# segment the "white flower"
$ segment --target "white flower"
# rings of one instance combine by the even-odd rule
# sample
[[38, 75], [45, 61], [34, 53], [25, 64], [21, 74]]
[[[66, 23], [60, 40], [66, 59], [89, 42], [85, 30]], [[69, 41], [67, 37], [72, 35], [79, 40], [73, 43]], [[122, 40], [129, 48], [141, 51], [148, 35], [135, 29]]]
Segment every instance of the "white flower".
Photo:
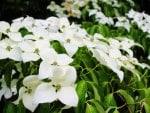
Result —
[[22, 53], [22, 58], [24, 62], [35, 61], [39, 60], [41, 57], [40, 56], [40, 52], [46, 50], [44, 49], [49, 49], [50, 47], [50, 43], [48, 41], [42, 40], [38, 40], [34, 41], [30, 40], [24, 40], [26, 41], [21, 41], [23, 42], [19, 43], [19, 46], [23, 52]]
[[1, 40], [0, 43], [0, 52], [1, 50], [0, 55], [0, 59], [4, 59], [8, 58], [12, 59], [16, 61], [21, 61], [22, 60], [21, 55], [21, 51], [16, 42], [15, 42], [11, 40], [6, 38], [6, 39]]
[[115, 24], [116, 27], [124, 27], [129, 33], [130, 29], [130, 25], [129, 20], [125, 17], [117, 17], [118, 20]]
[[[112, 58], [111, 57], [106, 54], [108, 53], [104, 53], [106, 52], [99, 50], [101, 49], [93, 49], [92, 52], [94, 57], [102, 64], [106, 66], [111, 69], [113, 70], [111, 71], [114, 71], [118, 76], [120, 80], [121, 81], [122, 81], [124, 77], [124, 73], [120, 70], [121, 67], [118, 63], [116, 59]], [[116, 55], [112, 55], [115, 57], [116, 57]]]
[[41, 62], [39, 69], [39, 78], [43, 79], [48, 77], [51, 76], [52, 76], [53, 70], [55, 67], [56, 66], [65, 66], [71, 63], [73, 60], [72, 58], [65, 54], [57, 54], [55, 50], [54, 49], [51, 49], [43, 51], [42, 50], [41, 57], [43, 61], [44, 62]]
[[81, 39], [85, 38], [86, 32], [82, 31], [83, 32], [79, 32], [77, 31], [82, 29], [76, 29], [76, 27], [74, 26], [72, 27], [71, 27], [64, 29], [63, 33], [62, 34], [62, 38], [64, 38], [60, 40], [60, 42], [64, 47], [66, 50], [66, 51], [71, 58], [76, 52], [77, 52], [78, 48], [83, 46], [84, 44], [83, 45], [83, 40]]
[[36, 87], [40, 84], [40, 80], [39, 82], [38, 77], [37, 75], [29, 75], [31, 76], [26, 76], [28, 77], [24, 78], [23, 83], [24, 86], [20, 88], [19, 92], [19, 96], [17, 100], [13, 103], [18, 104], [19, 104], [19, 101], [22, 100], [25, 107], [31, 111], [34, 112], [35, 108], [36, 109], [38, 105], [38, 103], [35, 103], [33, 97], [34, 99], [34, 95]]
[[58, 32], [59, 28], [59, 19], [55, 17], [50, 17], [45, 20], [48, 22], [48, 28], [49, 32], [56, 32], [54, 33]]
[[36, 40], [40, 39], [44, 40], [48, 40], [48, 38], [49, 32], [45, 29], [41, 27], [34, 27], [36, 28], [32, 28], [32, 32], [33, 34], [36, 38]]
[[148, 57], [149, 61], [150, 59], [150, 54]]
[[37, 88], [35, 92], [34, 101], [37, 103], [50, 103], [58, 99], [59, 100], [66, 105], [73, 106], [77, 106], [78, 102], [78, 98], [77, 94], [75, 90], [74, 84], [76, 80], [77, 75], [76, 74], [76, 69], [75, 71], [74, 67], [69, 66], [67, 67], [58, 67], [53, 70], [53, 75], [51, 78], [50, 76], [51, 82], [49, 82], [41, 83]]
[[22, 37], [20, 32], [11, 32], [7, 33], [7, 34], [11, 40], [18, 42], [21, 42], [23, 39], [23, 37]]
[[4, 21], [0, 21], [0, 32], [6, 34], [8, 34], [6, 33], [10, 31], [10, 24], [9, 23]]
[[4, 75], [0, 80], [1, 85], [0, 88], [1, 86], [0, 93], [0, 102], [3, 95], [5, 95], [3, 96], [7, 99], [11, 97], [17, 93], [16, 89], [16, 85], [17, 79], [13, 79], [11, 82], [10, 89], [6, 84], [6, 83], [4, 79]]

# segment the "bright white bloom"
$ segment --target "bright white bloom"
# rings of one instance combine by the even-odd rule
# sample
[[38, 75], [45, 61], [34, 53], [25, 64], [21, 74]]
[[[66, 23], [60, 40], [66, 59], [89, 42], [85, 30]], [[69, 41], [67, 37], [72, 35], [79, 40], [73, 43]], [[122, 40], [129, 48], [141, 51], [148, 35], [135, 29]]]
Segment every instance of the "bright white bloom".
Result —
[[6, 84], [6, 83], [4, 79], [4, 75], [0, 80], [1, 85], [0, 88], [1, 86], [0, 93], [0, 102], [3, 95], [5, 95], [3, 96], [7, 99], [11, 97], [17, 93], [16, 86], [17, 79], [13, 79], [11, 82], [10, 89]]
[[4, 21], [0, 21], [0, 32], [6, 34], [8, 34], [6, 33], [10, 31], [10, 24], [9, 23]]
[[[122, 72], [120, 69], [121, 67], [116, 60], [107, 55], [105, 52], [98, 49], [93, 49], [92, 52], [94, 57], [102, 64], [113, 70], [118, 76], [121, 82], [123, 80], [124, 76], [123, 70]], [[114, 55], [112, 56], [116, 57], [116, 55]]]
[[34, 27], [36, 28], [32, 28], [32, 32], [36, 39], [36, 40], [40, 40], [38, 39], [43, 40], [47, 40], [48, 42], [48, 37], [49, 33], [46, 29], [39, 27]]
[[49, 49], [50, 47], [50, 43], [48, 41], [42, 40], [38, 40], [34, 41], [30, 40], [25, 40], [26, 41], [22, 41], [20, 44], [19, 42], [19, 46], [23, 52], [22, 53], [22, 58], [24, 62], [35, 61], [39, 60], [40, 58], [40, 52], [46, 50], [44, 49]]
[[11, 32], [7, 33], [7, 34], [11, 40], [18, 42], [21, 42], [23, 39], [23, 37], [22, 37], [20, 32]]
[[61, 54], [55, 53], [57, 52], [53, 49], [48, 49], [50, 50], [46, 50], [42, 51], [41, 56], [41, 57], [43, 61], [44, 62], [41, 62], [39, 69], [39, 78], [43, 79], [49, 77], [50, 75], [51, 77], [53, 73], [53, 69], [56, 67], [54, 66], [65, 66], [71, 63], [73, 60], [72, 58], [65, 54]]
[[31, 76], [26, 76], [28, 77], [24, 78], [23, 83], [24, 86], [20, 88], [19, 92], [19, 96], [17, 100], [13, 103], [18, 104], [19, 104], [19, 101], [22, 100], [25, 107], [31, 111], [31, 112], [35, 112], [33, 111], [37, 108], [38, 104], [39, 103], [35, 103], [33, 97], [34, 99], [34, 94], [37, 87], [40, 83], [40, 82], [37, 75], [29, 75]]
[[0, 59], [4, 59], [8, 58], [12, 59], [16, 61], [21, 61], [22, 60], [21, 55], [21, 51], [16, 42], [15, 42], [11, 40], [6, 38], [6, 39], [1, 40], [0, 43], [0, 52], [1, 50], [0, 55]]
[[59, 18], [54, 17], [50, 17], [45, 20], [48, 22], [48, 28], [47, 28], [50, 33], [53, 32], [54, 33], [58, 32], [59, 28]]
[[72, 27], [65, 28], [62, 34], [62, 38], [64, 38], [59, 40], [62, 45], [63, 45], [66, 50], [66, 51], [68, 54], [68, 55], [72, 57], [77, 51], [80, 46], [81, 48], [84, 44], [83, 45], [83, 41], [82, 39], [86, 37], [86, 33], [85, 31], [81, 29], [77, 29], [77, 28], [73, 26], [74, 27], [70, 26]]
[[77, 106], [78, 102], [78, 98], [77, 94], [75, 90], [74, 84], [76, 80], [76, 76], [77, 77], [75, 68], [70, 66], [62, 67], [59, 66], [53, 70], [53, 75], [48, 77], [52, 81], [50, 82], [41, 83], [37, 88], [35, 92], [34, 101], [37, 103], [50, 103], [57, 100], [61, 101], [64, 104], [70, 106]]
[[150, 54], [148, 57], [149, 61], [150, 59]]
[[125, 17], [117, 17], [118, 20], [115, 24], [116, 27], [124, 27], [129, 33], [130, 29], [130, 24], [129, 20]]

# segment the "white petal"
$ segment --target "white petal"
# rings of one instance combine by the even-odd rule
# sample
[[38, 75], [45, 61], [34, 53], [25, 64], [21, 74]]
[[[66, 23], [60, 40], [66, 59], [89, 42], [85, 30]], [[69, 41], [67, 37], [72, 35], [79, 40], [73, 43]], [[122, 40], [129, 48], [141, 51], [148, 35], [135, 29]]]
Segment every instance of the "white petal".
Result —
[[69, 56], [71, 57], [77, 52], [78, 48], [78, 47], [72, 44], [64, 44], [64, 46]]
[[109, 49], [109, 56], [112, 58], [117, 58], [121, 57], [121, 53], [119, 49], [118, 51], [118, 48], [111, 48], [113, 49]]
[[22, 99], [23, 97], [23, 102], [24, 106], [32, 112], [34, 112], [35, 108], [36, 109], [38, 105], [38, 103], [35, 103], [33, 100], [33, 94], [28, 94], [27, 93], [23, 94], [23, 95]]
[[72, 86], [68, 87], [63, 87], [59, 90], [61, 91], [58, 91], [58, 99], [63, 103], [66, 105], [73, 106], [77, 106], [78, 102], [78, 97], [74, 87], [70, 87]]
[[62, 82], [65, 78], [64, 79], [65, 71], [64, 67], [56, 66], [53, 68], [53, 75], [52, 80], [53, 84], [57, 84]]
[[22, 98], [24, 93], [25, 93], [25, 88], [23, 87], [22, 86], [19, 90], [19, 97], [17, 98], [18, 99], [13, 102], [15, 104], [19, 104], [19, 102]]
[[12, 93], [8, 87], [4, 95], [6, 99], [10, 98], [12, 95]]
[[57, 61], [58, 65], [62, 66], [70, 64], [73, 60], [72, 58], [65, 54], [58, 54], [57, 59]]
[[62, 17], [61, 19], [60, 17], [59, 23], [60, 27], [59, 25], [60, 29], [60, 30], [64, 31], [62, 30], [70, 25], [70, 24], [68, 19], [64, 17]]
[[65, 71], [64, 79], [65, 80], [61, 81], [61, 85], [63, 86], [67, 86], [72, 85], [75, 83], [77, 76], [77, 74], [75, 68], [71, 66], [67, 66], [65, 69], [66, 73]]
[[2, 97], [5, 93], [6, 91], [6, 88], [2, 88], [1, 90], [0, 88], [0, 102]]
[[25, 41], [24, 41], [20, 43], [19, 42], [19, 46], [23, 51], [28, 52], [34, 52], [35, 48], [35, 45], [33, 41], [29, 40]]
[[0, 21], [0, 31], [4, 33], [6, 32], [6, 30], [10, 28], [10, 24], [9, 23], [4, 21]]
[[21, 61], [22, 60], [21, 53], [22, 53], [20, 49], [18, 48], [13, 48], [9, 53], [9, 58], [12, 59], [16, 61]]
[[41, 50], [43, 50], [50, 47], [50, 42], [46, 40], [39, 40], [35, 41], [35, 43], [36, 47], [40, 49]]
[[23, 62], [36, 61], [40, 59], [40, 56], [35, 53], [24, 52], [26, 53], [22, 53], [22, 56]]
[[50, 103], [56, 100], [57, 99], [57, 95], [55, 91], [55, 87], [54, 89], [49, 83], [42, 83], [42, 84], [38, 86], [35, 92], [34, 97], [34, 102], [37, 103]]
[[38, 78], [38, 76], [36, 75], [30, 75], [26, 77], [25, 77], [23, 81], [23, 85], [28, 86], [31, 84], [32, 84], [39, 81]]
[[16, 23], [12, 23], [11, 26], [10, 31], [13, 32], [18, 32], [20, 28], [22, 28], [23, 27], [21, 23], [19, 22], [14, 22]]
[[50, 64], [51, 64], [56, 60], [57, 56], [57, 54], [55, 50], [51, 48], [47, 49], [42, 50], [44, 51], [40, 51], [40, 55], [42, 60], [48, 62]]
[[7, 49], [0, 48], [0, 59], [4, 59], [8, 58], [9, 51], [5, 50]]
[[39, 76], [38, 74], [39, 79], [43, 79], [52, 77], [53, 73], [53, 69], [51, 65], [49, 63], [45, 62], [41, 62], [39, 69]]
[[19, 32], [15, 33], [11, 33], [13, 32], [9, 33], [8, 34], [9, 38], [14, 41], [18, 41], [16, 42], [21, 41], [22, 41], [23, 38], [22, 37], [20, 33]]

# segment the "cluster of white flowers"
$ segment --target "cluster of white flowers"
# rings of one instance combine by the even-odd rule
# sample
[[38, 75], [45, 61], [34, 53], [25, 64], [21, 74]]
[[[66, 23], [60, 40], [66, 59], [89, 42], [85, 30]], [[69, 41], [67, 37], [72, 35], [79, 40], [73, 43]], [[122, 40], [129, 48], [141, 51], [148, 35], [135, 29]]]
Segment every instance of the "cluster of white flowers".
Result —
[[139, 28], [145, 32], [148, 32], [150, 35], [150, 15], [146, 14], [143, 12], [142, 13], [135, 11], [132, 9], [128, 12], [129, 13], [125, 15], [127, 15], [130, 20], [131, 18], [131, 22], [135, 22], [138, 26]]
[[[83, 0], [85, 1], [81, 0], [68, 0], [64, 1], [61, 5], [62, 6], [57, 5], [53, 0], [47, 8], [48, 9], [54, 12], [55, 12], [58, 17], [72, 17], [81, 18], [81, 14], [82, 14], [80, 9], [83, 7], [87, 7], [87, 12], [88, 10], [89, 16], [93, 16], [94, 14], [95, 18], [95, 21], [100, 23], [103, 24], [114, 25], [116, 27], [123, 27], [128, 31], [129, 31], [131, 26], [130, 24], [130, 20], [126, 17], [125, 16], [123, 17], [118, 17], [112, 18], [114, 17], [109, 17], [105, 16], [105, 15], [102, 11], [100, 6], [98, 5], [98, 1], [96, 0]], [[120, 7], [120, 5], [117, 0], [101, 0], [101, 2], [104, 2], [114, 7]], [[89, 2], [91, 2], [93, 7], [92, 9], [88, 9], [89, 8], [88, 5]], [[135, 3], [131, 0], [129, 0], [127, 1], [131, 4], [133, 4]], [[114, 19], [117, 19], [117, 21], [115, 20], [114, 22]]]
[[46, 8], [48, 9], [55, 12], [58, 17], [75, 17], [80, 18], [81, 16], [81, 12], [80, 8], [81, 8], [87, 4], [89, 0], [68, 0], [64, 1], [61, 5], [61, 6], [58, 5], [54, 2], [56, 1], [51, 1], [50, 5]]
[[[73, 60], [74, 56], [79, 48], [85, 46], [92, 52], [94, 57], [102, 64], [113, 70], [118, 76], [121, 82], [124, 77], [124, 72], [120, 69], [123, 67], [134, 73], [136, 69], [135, 68], [135, 64], [143, 68], [148, 67], [148, 65], [141, 63], [139, 63], [137, 59], [133, 57], [133, 53], [131, 49], [132, 46], [137, 45], [134, 41], [126, 38], [116, 39], [105, 39], [101, 34], [96, 34], [93, 36], [89, 35], [85, 30], [80, 28], [80, 26], [73, 23], [71, 25], [67, 18], [61, 17], [63, 18], [50, 17], [44, 20], [40, 19], [35, 19], [31, 17], [27, 17], [25, 18], [20, 18], [15, 20], [10, 24], [4, 21], [0, 21], [0, 31], [1, 35], [0, 46], [0, 59], [5, 59], [9, 58], [15, 61], [23, 61], [24, 63], [28, 62], [42, 60], [39, 66], [38, 75], [30, 75], [24, 78], [23, 82], [23, 86], [19, 89], [19, 95], [18, 99], [14, 103], [18, 104], [19, 100], [23, 100], [23, 103], [26, 108], [33, 112], [37, 107], [41, 103], [50, 103], [58, 100], [64, 104], [70, 106], [77, 106], [78, 102], [78, 97], [75, 88], [75, 84], [77, 77], [77, 73], [74, 67], [69, 65]], [[58, 54], [52, 46], [50, 41], [59, 41], [61, 45], [66, 49], [66, 53]], [[2, 84], [2, 89], [0, 89], [0, 98], [3, 94], [7, 99], [13, 94], [6, 95], [8, 91], [11, 92], [11, 90], [7, 90], [6, 85], [2, 80], [0, 81]], [[19, 31], [22, 29], [27, 29], [28, 33], [24, 35]], [[128, 54], [122, 54], [122, 50]]]

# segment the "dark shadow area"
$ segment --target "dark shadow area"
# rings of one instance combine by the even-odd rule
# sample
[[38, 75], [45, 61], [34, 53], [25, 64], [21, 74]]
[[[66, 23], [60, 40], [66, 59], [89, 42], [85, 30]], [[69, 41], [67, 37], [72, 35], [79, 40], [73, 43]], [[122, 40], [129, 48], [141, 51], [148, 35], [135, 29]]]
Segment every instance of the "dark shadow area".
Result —
[[23, 16], [25, 17], [26, 15], [31, 16], [35, 18], [43, 18], [43, 19], [49, 16], [50, 15], [50, 11], [46, 9], [47, 5], [49, 4], [51, 0], [1, 0], [0, 7], [0, 20], [11, 21], [13, 19]]

